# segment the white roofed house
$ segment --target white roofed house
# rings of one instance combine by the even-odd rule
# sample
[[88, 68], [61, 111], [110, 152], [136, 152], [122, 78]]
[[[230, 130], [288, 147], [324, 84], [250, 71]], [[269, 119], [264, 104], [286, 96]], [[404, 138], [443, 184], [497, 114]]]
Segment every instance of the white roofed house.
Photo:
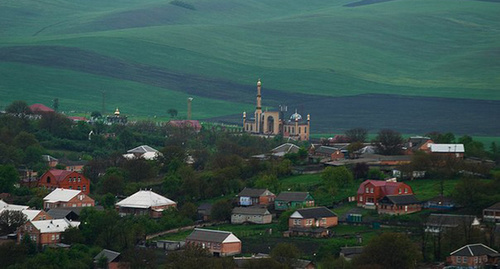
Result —
[[465, 149], [463, 144], [439, 144], [429, 143], [428, 146], [429, 152], [432, 154], [447, 156], [455, 157], [458, 158], [462, 158], [464, 157]]
[[61, 235], [65, 230], [71, 227], [78, 227], [80, 223], [78, 222], [72, 222], [65, 219], [55, 219], [51, 220], [45, 220], [29, 221], [23, 225], [19, 227], [17, 234], [18, 242], [20, 242], [25, 236], [29, 236], [32, 241], [36, 242], [36, 244], [42, 246], [47, 245], [56, 244], [60, 243], [62, 238]]
[[147, 145], [142, 145], [127, 151], [127, 153], [122, 156], [127, 159], [142, 158], [148, 160], [156, 160], [159, 156], [163, 155], [159, 151]]
[[56, 208], [61, 207], [92, 207], [95, 205], [95, 201], [87, 195], [82, 192], [84, 191], [77, 190], [73, 190], [60, 188], [56, 188], [56, 189], [47, 195], [44, 199], [44, 209]]
[[177, 203], [150, 190], [141, 190], [119, 202], [115, 206], [120, 215], [148, 215], [153, 218], [158, 218], [162, 216], [162, 212], [170, 208], [176, 208]]

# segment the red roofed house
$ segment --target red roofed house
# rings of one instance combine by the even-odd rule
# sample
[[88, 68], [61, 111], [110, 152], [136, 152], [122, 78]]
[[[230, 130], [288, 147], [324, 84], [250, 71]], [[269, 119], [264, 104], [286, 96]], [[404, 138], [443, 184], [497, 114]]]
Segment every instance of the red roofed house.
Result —
[[95, 205], [95, 201], [91, 198], [83, 193], [82, 191], [65, 189], [60, 188], [56, 188], [56, 189], [47, 195], [44, 199], [44, 209], [58, 208], [63, 207], [92, 207]]
[[90, 181], [80, 173], [74, 171], [60, 170], [56, 169], [52, 169], [43, 174], [39, 181], [38, 185], [53, 190], [59, 188], [79, 190], [88, 195], [90, 192]]
[[29, 107], [33, 114], [40, 114], [45, 113], [56, 112], [53, 109], [42, 104], [34, 104], [30, 106]]
[[414, 194], [410, 186], [404, 183], [400, 182], [391, 182], [379, 180], [367, 180], [360, 184], [357, 193], [357, 206], [364, 207], [375, 208], [383, 197], [387, 195], [405, 195]]

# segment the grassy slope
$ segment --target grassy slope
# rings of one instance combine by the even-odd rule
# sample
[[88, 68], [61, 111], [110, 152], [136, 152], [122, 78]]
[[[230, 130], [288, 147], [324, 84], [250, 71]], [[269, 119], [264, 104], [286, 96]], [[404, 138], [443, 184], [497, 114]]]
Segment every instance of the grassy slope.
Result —
[[[252, 0], [243, 2], [197, 0], [185, 1], [197, 7], [195, 11], [173, 6], [164, 1], [152, 0], [139, 2], [129, 1], [77, 1], [46, 0], [33, 3], [29, 1], [17, 1], [0, 4], [0, 47], [20, 45], [57, 45], [77, 47], [132, 63], [140, 63], [186, 74], [225, 79], [246, 85], [253, 85], [257, 77], [263, 77], [266, 87], [281, 90], [333, 96], [358, 94], [369, 92], [500, 100], [498, 88], [500, 65], [498, 61], [500, 39], [498, 33], [500, 22], [496, 16], [500, 5], [490, 2], [442, 0], [438, 1], [401, 0], [351, 8], [341, 6], [352, 1], [328, 1], [320, 0], [301, 2]], [[8, 62], [2, 64], [4, 79], [0, 80], [1, 93], [9, 93], [6, 89], [22, 93], [1, 98], [0, 106], [23, 96], [44, 96], [38, 88], [25, 86], [43, 84], [54, 89], [50, 98], [66, 96], [62, 103], [79, 103], [88, 97], [67, 93], [57, 85], [59, 77], [52, 68], [42, 67], [38, 75], [25, 77], [18, 85], [19, 67]], [[148, 109], [164, 111], [162, 90], [151, 91], [150, 86], [140, 83], [131, 91], [128, 83], [118, 80], [113, 83], [112, 88], [123, 92], [147, 92], [143, 97]], [[80, 83], [89, 77], [82, 73], [73, 73], [72, 91], [86, 92], [90, 83]], [[242, 105], [232, 103], [215, 114], [209, 104], [200, 108], [200, 115], [231, 113]], [[137, 108], [138, 113], [148, 114], [145, 107], [128, 98], [119, 102]], [[184, 102], [185, 95], [167, 93], [175, 103]], [[204, 87], [202, 82], [196, 87]]]

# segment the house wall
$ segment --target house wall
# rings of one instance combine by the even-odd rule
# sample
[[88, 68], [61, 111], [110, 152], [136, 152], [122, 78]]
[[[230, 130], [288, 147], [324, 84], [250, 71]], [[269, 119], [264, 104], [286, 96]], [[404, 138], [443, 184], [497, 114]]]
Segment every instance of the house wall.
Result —
[[[318, 227], [327, 228], [332, 227], [338, 225], [338, 217], [334, 216], [336, 217], [332, 217], [317, 219], [312, 218], [310, 219], [301, 219], [289, 218], [289, 228], [296, 227], [309, 228], [314, 227]], [[322, 219], [326, 219], [326, 222], [323, 222]]]
[[483, 212], [483, 219], [486, 221], [500, 222], [500, 210], [484, 209]]
[[95, 201], [91, 198], [88, 196], [84, 194], [80, 194], [71, 199], [67, 202], [62, 202], [50, 203], [45, 201], [44, 204], [44, 209], [54, 208], [65, 207], [91, 207], [95, 206]]
[[241, 214], [232, 214], [231, 219], [231, 223], [235, 224], [239, 224], [247, 222], [259, 224], [267, 224], [272, 222], [272, 216], [271, 214], [263, 215]]
[[223, 256], [233, 255], [240, 254], [241, 252], [241, 242], [236, 242], [232, 243], [223, 243], [221, 249], [221, 251], [220, 255]]
[[269, 195], [267, 196], [260, 196], [258, 200], [258, 204], [264, 205], [273, 204], [275, 200], [276, 196], [274, 195]]
[[[456, 256], [452, 256], [448, 257], [448, 262], [452, 265], [454, 266], [467, 267], [482, 266], [488, 264], [488, 257], [485, 255], [481, 255], [483, 256], [472, 257]], [[464, 262], [464, 258], [467, 258], [466, 262]]]
[[[374, 209], [378, 205], [378, 201], [386, 195], [403, 195], [414, 194], [410, 186], [404, 183], [399, 183], [399, 187], [395, 188], [394, 192], [390, 193], [385, 193], [380, 186], [375, 186], [370, 183], [365, 183], [362, 194], [357, 194], [357, 205], [364, 207], [368, 206], [368, 207], [372, 206]], [[405, 187], [408, 190], [405, 193]], [[401, 189], [401, 193], [399, 193], [399, 189]], [[367, 193], [366, 188], [369, 188]], [[373, 193], [372, 191], [373, 188]]]
[[[85, 177], [83, 175], [76, 172], [73, 172], [68, 175], [62, 180], [58, 182], [53, 174], [49, 171], [43, 175], [40, 179], [38, 183], [39, 185], [52, 190], [56, 188], [60, 188], [78, 190], [82, 190], [87, 196], [90, 192], [90, 181]], [[47, 181], [50, 176], [50, 182]], [[77, 179], [80, 178], [80, 180]]]
[[278, 210], [287, 210], [291, 208], [296, 208], [311, 207], [315, 205], [314, 200], [298, 201], [292, 201], [289, 203], [285, 202], [287, 201], [280, 200], [276, 200], [275, 203], [275, 209]]
[[33, 221], [44, 220], [48, 220], [53, 219], [48, 213], [42, 210], [41, 210], [39, 214], [33, 218]]
[[380, 204], [377, 208], [378, 213], [381, 214], [399, 215], [408, 214], [416, 212], [421, 211], [421, 205], [417, 204], [409, 205], [392, 205]]

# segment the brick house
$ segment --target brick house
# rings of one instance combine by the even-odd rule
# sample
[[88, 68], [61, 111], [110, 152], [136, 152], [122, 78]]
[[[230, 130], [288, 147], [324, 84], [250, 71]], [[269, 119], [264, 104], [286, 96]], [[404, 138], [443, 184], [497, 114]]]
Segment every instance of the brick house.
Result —
[[268, 224], [272, 222], [272, 214], [264, 207], [237, 207], [232, 210], [231, 221], [232, 224], [252, 223], [259, 224]]
[[78, 227], [80, 223], [78, 222], [71, 222], [65, 219], [55, 219], [49, 220], [28, 221], [18, 229], [17, 238], [19, 243], [23, 237], [27, 236], [38, 245], [41, 246], [47, 245], [56, 244], [61, 242], [61, 234], [67, 229], [71, 227]]
[[408, 155], [412, 154], [417, 151], [430, 152], [429, 145], [435, 143], [429, 137], [417, 136], [413, 137], [410, 137], [404, 145], [404, 154]]
[[483, 210], [483, 220], [487, 221], [496, 222], [500, 222], [500, 202], [499, 202]]
[[233, 234], [231, 232], [205, 229], [195, 228], [193, 232], [186, 238], [186, 245], [197, 245], [211, 252], [215, 256], [228, 256], [233, 255], [240, 254], [242, 245], [240, 240]]
[[447, 259], [447, 264], [448, 264], [457, 268], [484, 268], [488, 266], [493, 266], [498, 264], [500, 255], [497, 251], [489, 247], [479, 243], [480, 244], [472, 244], [466, 245], [450, 253], [450, 255]]
[[281, 192], [275, 199], [274, 205], [276, 210], [287, 210], [291, 208], [295, 208], [310, 207], [314, 206], [314, 198], [307, 192]]
[[75, 171], [71, 171], [55, 169], [52, 169], [43, 174], [38, 183], [39, 186], [42, 186], [48, 189], [53, 190], [57, 188], [80, 190], [85, 194], [89, 195], [90, 191], [90, 181], [86, 177], [79, 173]]
[[305, 208], [296, 210], [289, 218], [289, 234], [294, 235], [305, 235], [317, 237], [323, 237], [329, 235], [329, 231], [328, 228], [338, 225], [338, 218], [336, 214], [330, 210], [325, 207], [317, 207], [315, 208]]
[[83, 192], [84, 191], [66, 189], [60, 188], [56, 188], [44, 198], [44, 209], [49, 209], [63, 207], [92, 207], [95, 205], [95, 201]]
[[360, 184], [357, 193], [357, 206], [362, 207], [375, 209], [379, 202], [384, 196], [389, 195], [405, 195], [414, 194], [410, 186], [404, 183], [400, 182], [393, 182], [378, 180], [367, 180]]
[[162, 212], [170, 208], [176, 208], [177, 203], [169, 199], [154, 192], [145, 190], [141, 190], [114, 205], [121, 216], [130, 215], [148, 215], [153, 218], [158, 218], [162, 216]]
[[421, 211], [422, 205], [420, 201], [412, 194], [408, 195], [387, 195], [379, 201], [377, 208], [377, 213], [382, 214], [399, 215], [408, 214], [416, 212]]
[[438, 144], [430, 143], [429, 145], [429, 149], [430, 153], [434, 155], [447, 156], [463, 159], [464, 157], [465, 149], [463, 144]]
[[266, 189], [262, 189], [244, 188], [238, 195], [238, 204], [241, 206], [264, 205], [268, 206], [266, 205], [274, 204], [275, 199], [276, 195]]

